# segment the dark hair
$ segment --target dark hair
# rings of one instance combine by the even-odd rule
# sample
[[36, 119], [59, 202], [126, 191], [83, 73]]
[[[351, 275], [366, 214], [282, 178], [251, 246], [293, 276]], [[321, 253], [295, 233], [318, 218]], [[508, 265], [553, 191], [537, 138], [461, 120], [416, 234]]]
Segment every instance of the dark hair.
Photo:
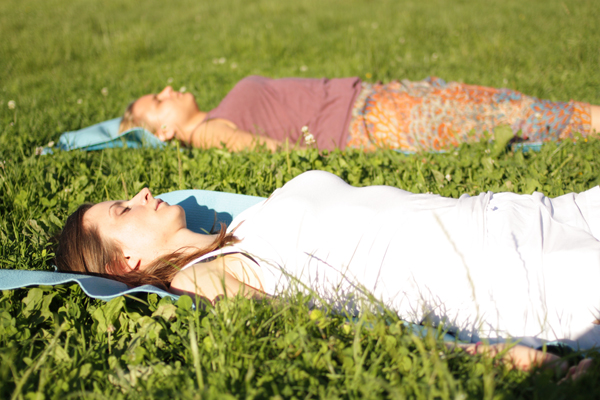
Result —
[[68, 218], [62, 231], [58, 236], [58, 243], [55, 250], [55, 263], [59, 271], [81, 273], [106, 277], [125, 283], [131, 286], [140, 286], [146, 284], [168, 288], [175, 274], [184, 266], [198, 257], [230, 244], [238, 242], [237, 238], [231, 233], [227, 233], [225, 225], [221, 224], [220, 230], [214, 242], [204, 249], [188, 248], [183, 248], [160, 257], [151, 262], [149, 266], [142, 271], [137, 270], [131, 271], [120, 247], [117, 242], [101, 236], [96, 226], [85, 227], [83, 222], [85, 213], [94, 205], [87, 203], [82, 205], [72, 214]]

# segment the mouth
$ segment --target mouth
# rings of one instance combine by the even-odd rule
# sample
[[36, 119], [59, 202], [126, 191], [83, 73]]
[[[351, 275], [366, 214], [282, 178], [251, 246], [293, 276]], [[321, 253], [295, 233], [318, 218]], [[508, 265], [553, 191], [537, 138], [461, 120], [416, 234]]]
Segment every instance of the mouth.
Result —
[[159, 199], [157, 199], [157, 202], [155, 210], [159, 210], [157, 209], [162, 205], [160, 204], [166, 203], [163, 200]]

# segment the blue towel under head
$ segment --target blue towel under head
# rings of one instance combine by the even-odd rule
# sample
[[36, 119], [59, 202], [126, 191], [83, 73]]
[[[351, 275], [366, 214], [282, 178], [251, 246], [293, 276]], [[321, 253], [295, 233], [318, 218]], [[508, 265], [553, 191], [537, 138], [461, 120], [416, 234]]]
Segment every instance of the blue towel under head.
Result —
[[161, 141], [150, 132], [140, 127], [130, 129], [121, 133], [118, 132], [121, 118], [116, 118], [75, 131], [66, 132], [61, 135], [57, 144], [54, 148], [47, 147], [42, 150], [42, 154], [52, 154], [53, 149], [68, 151], [77, 149], [85, 151], [99, 150], [108, 148], [121, 147], [135, 148], [146, 147], [159, 148], [165, 146], [165, 143]]

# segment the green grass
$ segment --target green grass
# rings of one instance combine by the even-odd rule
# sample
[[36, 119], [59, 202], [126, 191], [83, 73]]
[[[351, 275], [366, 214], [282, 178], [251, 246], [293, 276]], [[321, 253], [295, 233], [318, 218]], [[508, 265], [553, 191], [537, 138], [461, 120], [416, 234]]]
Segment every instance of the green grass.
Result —
[[[526, 193], [538, 190], [554, 196], [600, 184], [597, 140], [545, 145], [540, 153], [495, 152], [493, 144], [480, 143], [446, 154], [404, 156], [387, 150], [378, 153], [297, 151], [277, 154], [262, 152], [232, 154], [217, 150], [114, 150], [91, 153], [61, 153], [47, 157], [34, 156], [35, 147], [57, 139], [60, 133], [118, 116], [131, 99], [171, 84], [194, 92], [204, 110], [213, 107], [238, 80], [247, 75], [327, 77], [357, 76], [367, 80], [420, 79], [430, 75], [482, 85], [513, 88], [538, 97], [560, 100], [575, 99], [600, 104], [600, 9], [594, 1], [359, 0], [255, 1], [241, 0], [161, 2], [34, 0], [23, 2], [8, 0], [0, 4], [0, 267], [49, 270], [52, 251], [47, 241], [80, 202], [127, 197], [146, 185], [157, 193], [183, 188], [199, 188], [265, 196], [306, 169], [330, 170], [354, 185], [386, 184], [418, 192], [432, 192], [454, 197], [487, 190]], [[557, 386], [553, 372], [527, 374], [503, 369], [489, 360], [446, 351], [436, 338], [418, 339], [406, 332], [394, 315], [363, 315], [357, 323], [332, 313], [312, 313], [305, 297], [295, 296], [272, 304], [240, 300], [225, 301], [205, 311], [191, 311], [189, 297], [175, 304], [155, 297], [123, 298], [106, 303], [86, 297], [77, 286], [4, 291], [0, 299], [0, 397], [30, 399], [77, 397], [104, 398], [221, 398], [226, 397], [279, 398], [592, 398], [600, 392], [598, 367], [582, 381]]]

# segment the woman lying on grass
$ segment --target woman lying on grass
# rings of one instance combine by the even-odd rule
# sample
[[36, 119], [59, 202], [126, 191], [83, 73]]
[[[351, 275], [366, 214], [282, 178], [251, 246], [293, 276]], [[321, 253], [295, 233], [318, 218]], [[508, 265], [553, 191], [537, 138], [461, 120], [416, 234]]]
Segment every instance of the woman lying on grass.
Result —
[[[416, 325], [427, 321], [456, 333], [459, 339], [475, 343], [481, 338], [528, 338], [529, 342], [542, 346], [544, 340], [560, 340], [582, 350], [600, 346], [600, 295], [597, 289], [600, 275], [600, 187], [551, 199], [540, 194], [488, 193], [455, 199], [426, 194], [414, 194], [388, 186], [352, 187], [331, 173], [311, 170], [291, 180], [267, 199], [238, 215], [228, 229], [213, 235], [197, 234], [187, 228], [183, 209], [154, 198], [146, 188], [130, 200], [82, 205], [67, 221], [55, 255], [59, 270], [107, 275], [133, 286], [145, 284], [164, 285], [177, 294], [189, 293], [213, 300], [220, 296], [274, 297], [294, 287], [313, 292], [337, 309], [357, 309], [361, 299], [370, 296]], [[557, 359], [553, 356], [522, 346], [513, 347], [506, 355], [520, 369]], [[494, 346], [465, 345], [468, 351], [494, 353], [503, 348], [502, 344]]]
[[368, 150], [388, 148], [404, 151], [426, 151], [447, 149], [468, 141], [477, 141], [496, 126], [509, 125], [516, 136], [514, 140], [535, 143], [573, 138], [575, 133], [586, 135], [600, 131], [600, 106], [573, 101], [567, 103], [542, 100], [507, 89], [496, 89], [457, 83], [447, 83], [438, 78], [429, 78], [423, 81], [395, 81], [385, 84], [368, 84], [357, 78], [327, 79], [309, 79], [295, 78], [273, 79], [257, 76], [250, 76], [239, 81], [216, 108], [208, 112], [200, 111], [192, 93], [180, 93], [167, 86], [162, 92], [141, 97], [127, 108], [120, 127], [121, 132], [137, 126], [143, 126], [164, 141], [176, 138], [188, 145], [201, 148], [225, 146], [232, 151], [262, 145], [274, 151], [287, 141], [291, 144], [315, 145], [320, 149], [347, 148], [362, 148]]

